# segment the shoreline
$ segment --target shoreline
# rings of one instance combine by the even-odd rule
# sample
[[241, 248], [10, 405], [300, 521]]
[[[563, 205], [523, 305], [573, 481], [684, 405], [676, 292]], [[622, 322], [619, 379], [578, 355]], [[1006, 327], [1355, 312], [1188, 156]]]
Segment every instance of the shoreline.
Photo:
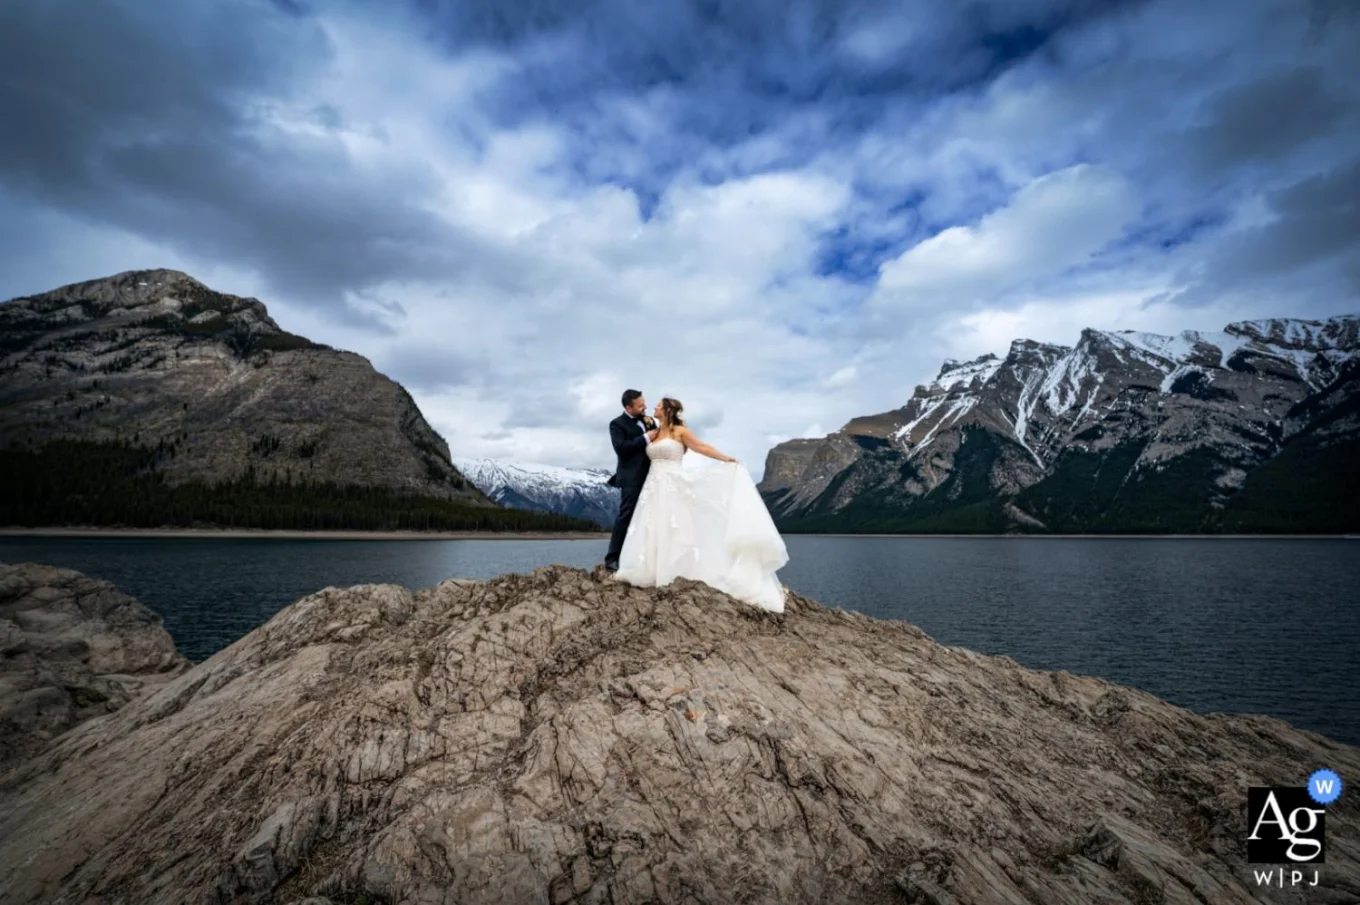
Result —
[[[0, 537], [208, 538], [237, 539], [323, 540], [594, 540], [609, 539], [610, 533], [605, 531], [576, 533], [561, 532], [418, 531], [317, 530], [313, 531], [292, 529], [61, 527], [42, 528], [0, 527]], [[949, 534], [931, 533], [889, 534], [867, 533], [800, 533], [781, 535], [786, 539], [792, 537], [877, 538], [1019, 539], [1024, 540], [1067, 539], [1154, 539], [1277, 540], [1360, 539], [1360, 535], [1348, 534], [1125, 534], [1111, 533], [1089, 534]]]
[[596, 540], [609, 538], [609, 533], [438, 531], [400, 531], [257, 529], [171, 528], [104, 528], [86, 527], [20, 528], [0, 528], [0, 537], [69, 537], [267, 539], [292, 540]]
[[1023, 533], [955, 534], [920, 533], [881, 534], [859, 533], [833, 534], [810, 533], [806, 534], [785, 534], [784, 537], [802, 536], [852, 538], [956, 538], [1023, 539], [1207, 539], [1237, 540], [1248, 539], [1270, 540], [1293, 539], [1360, 539], [1360, 535], [1350, 534], [1192, 534], [1101, 533], [1079, 534]]

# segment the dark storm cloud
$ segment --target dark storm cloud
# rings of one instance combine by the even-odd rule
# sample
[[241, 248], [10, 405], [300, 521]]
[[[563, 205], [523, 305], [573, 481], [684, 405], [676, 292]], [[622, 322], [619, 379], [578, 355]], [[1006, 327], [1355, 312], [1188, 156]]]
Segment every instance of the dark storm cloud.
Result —
[[[292, 78], [292, 59], [323, 55], [327, 49], [318, 32], [281, 31], [266, 15], [243, 4], [237, 19], [218, 5], [178, 5], [163, 9], [146, 4], [60, 0], [18, 0], [0, 6], [0, 80], [7, 127], [0, 135], [0, 150], [7, 180], [43, 185], [59, 182], [80, 192], [97, 178], [96, 163], [86, 152], [92, 142], [102, 148], [181, 131], [200, 131], [215, 135], [240, 129], [242, 101], [255, 95], [272, 93]], [[178, 11], [177, 17], [165, 19], [166, 11]]]
[[1169, 296], [1181, 305], [1232, 304], [1251, 297], [1259, 312], [1275, 292], [1275, 313], [1317, 316], [1360, 307], [1347, 244], [1356, 242], [1341, 214], [1321, 208], [1284, 212], [1295, 189], [1317, 182], [1343, 185], [1355, 151], [1352, 137], [1360, 126], [1360, 7], [1283, 2], [1205, 3], [1163, 3], [1128, 11], [1056, 36], [1046, 53], [1032, 56], [990, 86], [981, 109], [1006, 113], [966, 136], [984, 141], [1013, 166], [1046, 172], [1070, 162], [1092, 162], [1119, 172], [1137, 193], [1143, 213], [1094, 265], [1117, 273], [1126, 265], [1148, 271], [1168, 266], [1179, 287]]
[[[516, 399], [507, 409], [503, 423], [504, 427], [510, 430], [520, 429], [537, 430], [559, 426], [565, 421], [571, 422], [578, 412], [578, 401], [569, 394], [557, 391], [550, 394]], [[575, 418], [584, 421], [588, 419]]]
[[[434, 38], [451, 51], [486, 45], [514, 54], [522, 69], [496, 95], [496, 116], [508, 125], [548, 116], [573, 128], [583, 141], [581, 169], [594, 178], [621, 182], [647, 195], [712, 147], [731, 147], [775, 131], [782, 135], [779, 150], [751, 161], [755, 170], [796, 165], [879, 124], [888, 108], [922, 111], [940, 94], [972, 86], [1044, 49], [1052, 35], [1135, 4], [1102, 0], [994, 0], [967, 3], [921, 0], [912, 3], [762, 0], [638, 4], [632, 0], [503, 3], [492, 0], [419, 0], [414, 4], [430, 21]], [[666, 125], [653, 132], [615, 110], [617, 101], [638, 96]], [[639, 170], [597, 150], [617, 143], [638, 145], [647, 163]], [[739, 167], [709, 174], [714, 181], [746, 174]]]
[[[342, 0], [268, 0], [156, 4], [132, 0], [7, 0], [0, 10], [0, 180], [12, 209], [46, 209], [129, 233], [174, 252], [260, 275], [270, 292], [335, 311], [375, 331], [393, 331], [404, 317], [400, 304], [371, 294], [383, 282], [479, 284], [516, 297], [542, 292], [543, 274], [482, 233], [455, 227], [430, 209], [449, 177], [409, 154], [361, 166], [334, 133], [347, 125], [341, 108], [309, 96], [309, 81], [337, 58], [321, 20], [336, 11], [455, 55], [488, 50], [514, 71], [477, 96], [474, 109], [430, 110], [429, 121], [446, 138], [485, 150], [486, 129], [468, 123], [547, 125], [563, 136], [563, 177], [575, 187], [617, 182], [636, 191], [644, 218], [653, 214], [678, 176], [710, 184], [831, 159], [850, 161], [838, 174], [858, 190], [848, 215], [820, 238], [814, 270], [870, 286], [880, 265], [926, 237], [1005, 205], [1023, 180], [1082, 161], [1111, 166], [1130, 182], [1147, 211], [1117, 248], [1163, 254], [1205, 243], [1230, 224], [1230, 208], [1252, 192], [1274, 192], [1268, 203], [1287, 206], [1287, 187], [1314, 178], [1345, 180], [1338, 146], [1356, 125], [1357, 56], [1336, 51], [1360, 29], [1357, 4], [1331, 0], [1187, 4], [1069, 0], [805, 0], [700, 0], [644, 4], [629, 0], [408, 0], [403, 6]], [[1326, 264], [1349, 235], [1333, 213], [1289, 214], [1237, 243], [1279, 242], [1254, 256], [1222, 246], [1205, 272], [1229, 285], [1234, 268]], [[942, 168], [928, 157], [954, 140], [958, 113], [1012, 83], [1047, 90], [1052, 111], [1023, 108], [980, 139], [991, 157], [966, 147]], [[313, 129], [284, 133], [267, 120], [275, 104], [306, 113]], [[1283, 51], [1300, 23], [1306, 44]]]
[[[0, 120], [13, 125], [0, 133], [0, 180], [10, 193], [101, 223], [115, 225], [183, 252], [260, 272], [273, 290], [301, 302], [327, 304], [360, 319], [374, 317], [344, 307], [344, 294], [390, 278], [433, 279], [474, 271], [490, 273], [498, 252], [479, 240], [459, 233], [424, 207], [439, 182], [426, 170], [358, 173], [338, 142], [316, 137], [287, 144], [260, 126], [259, 104], [292, 96], [304, 71], [323, 62], [331, 51], [322, 33], [295, 10], [286, 13], [267, 5], [170, 4], [20, 0], [0, 6]], [[323, 105], [313, 111], [318, 126], [335, 128], [339, 113]], [[497, 279], [514, 278], [507, 266]]]
[[[1224, 238], [1185, 279], [1190, 288], [1177, 300], [1189, 305], [1213, 302], [1224, 292], [1247, 293], [1273, 293], [1292, 302], [1290, 314], [1307, 314], [1296, 305], [1323, 313], [1337, 313], [1337, 302], [1350, 310], [1360, 309], [1360, 157], [1343, 166], [1307, 179], [1267, 196], [1273, 219], [1262, 225], [1238, 231]], [[1327, 263], [1338, 265], [1319, 272]]]
[[[691, 0], [643, 6], [626, 0], [524, 0], [512, 4], [493, 0], [411, 0], [437, 30], [434, 37], [453, 48], [482, 44], [507, 49], [567, 36], [596, 62], [570, 78], [634, 87], [702, 78], [704, 64], [741, 62], [750, 69], [750, 88], [772, 94], [799, 94], [813, 88], [866, 93], [896, 85], [871, 78], [872, 70], [906, 69], [915, 76], [951, 81], [1018, 60], [1040, 49], [1055, 31], [1137, 4], [1120, 0], [833, 0]], [[878, 31], [883, 52], [860, 54], [858, 71], [833, 74], [836, 65], [823, 58], [828, 50], [863, 31]]]
[[482, 385], [490, 372], [488, 360], [482, 355], [457, 351], [444, 344], [428, 342], [424, 343], [405, 343], [392, 348], [376, 363], [380, 370], [408, 388], [433, 393], [460, 387], [476, 387]]
[[1309, 67], [1274, 73], [1266, 78], [1225, 89], [1206, 105], [1204, 124], [1185, 135], [1186, 154], [1206, 176], [1243, 164], [1275, 164], [1295, 149], [1331, 132], [1347, 111], [1354, 108], [1354, 100], [1343, 96], [1319, 68]]

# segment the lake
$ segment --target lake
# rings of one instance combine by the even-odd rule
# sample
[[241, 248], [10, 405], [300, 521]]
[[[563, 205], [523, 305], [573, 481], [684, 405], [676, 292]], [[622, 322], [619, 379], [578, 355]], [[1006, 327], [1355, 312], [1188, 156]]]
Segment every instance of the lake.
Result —
[[[779, 575], [787, 586], [824, 604], [914, 623], [940, 642], [1012, 657], [1026, 666], [1093, 675], [1141, 688], [1196, 711], [1265, 713], [1352, 744], [1360, 744], [1360, 593], [1360, 541], [1339, 539], [985, 538], [788, 536], [791, 561]], [[291, 601], [328, 585], [391, 582], [418, 589], [454, 576], [481, 579], [555, 563], [591, 568], [603, 558], [606, 540], [460, 540], [438, 541], [0, 537], [0, 562], [34, 561], [68, 567], [111, 581], [159, 613], [183, 654], [199, 662], [260, 624]]]

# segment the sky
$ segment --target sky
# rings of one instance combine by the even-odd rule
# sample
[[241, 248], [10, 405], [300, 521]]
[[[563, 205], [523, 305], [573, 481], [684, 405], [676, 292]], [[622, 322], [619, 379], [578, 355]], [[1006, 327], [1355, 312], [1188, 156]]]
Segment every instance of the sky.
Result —
[[606, 430], [625, 387], [681, 398], [695, 433], [761, 474], [767, 449], [788, 438], [825, 435], [853, 417], [898, 408], [948, 360], [1004, 352], [1019, 337], [1072, 345], [1084, 327], [1172, 333], [1265, 316], [1322, 317], [1360, 310], [1360, 4], [1350, 0], [867, 0], [521, 0], [204, 0], [160, 5], [137, 0], [6, 0], [0, 8], [0, 299], [137, 268], [182, 269], [218, 291], [260, 298], [283, 328], [361, 355], [408, 388], [454, 454], [592, 467], [613, 465]]

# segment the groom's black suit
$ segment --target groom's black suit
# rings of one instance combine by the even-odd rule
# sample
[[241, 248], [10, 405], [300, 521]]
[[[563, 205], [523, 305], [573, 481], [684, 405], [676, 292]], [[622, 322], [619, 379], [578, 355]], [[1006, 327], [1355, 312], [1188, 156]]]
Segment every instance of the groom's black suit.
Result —
[[625, 412], [610, 423], [611, 441], [617, 456], [617, 467], [607, 484], [621, 489], [620, 507], [604, 562], [607, 569], [617, 569], [624, 541], [639, 497], [650, 468], [650, 460], [645, 452], [648, 444], [645, 430], [638, 422], [644, 420], [645, 414], [634, 417]]

